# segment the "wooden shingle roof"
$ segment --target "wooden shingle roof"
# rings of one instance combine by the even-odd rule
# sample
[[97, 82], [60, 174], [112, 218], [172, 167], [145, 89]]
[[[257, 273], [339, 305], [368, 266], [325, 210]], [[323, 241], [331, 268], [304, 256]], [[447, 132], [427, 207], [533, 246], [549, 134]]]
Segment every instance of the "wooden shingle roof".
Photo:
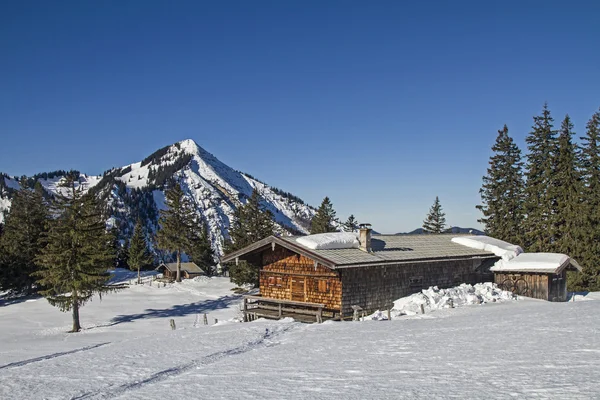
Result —
[[371, 239], [372, 252], [366, 252], [357, 248], [326, 250], [314, 250], [306, 247], [297, 242], [295, 237], [276, 237], [272, 236], [240, 250], [224, 256], [221, 261], [226, 263], [251, 252], [261, 251], [270, 245], [277, 244], [304, 255], [315, 260], [324, 265], [334, 269], [370, 265], [382, 265], [396, 263], [405, 263], [419, 261], [470, 258], [492, 258], [496, 257], [493, 253], [460, 245], [451, 241], [457, 234], [422, 235], [373, 235]]
[[[200, 274], [204, 273], [202, 269], [192, 262], [181, 262], [181, 271], [186, 272], [192, 274]], [[157, 270], [164, 267], [165, 268], [172, 272], [177, 272], [177, 263], [162, 263], [155, 269]]]

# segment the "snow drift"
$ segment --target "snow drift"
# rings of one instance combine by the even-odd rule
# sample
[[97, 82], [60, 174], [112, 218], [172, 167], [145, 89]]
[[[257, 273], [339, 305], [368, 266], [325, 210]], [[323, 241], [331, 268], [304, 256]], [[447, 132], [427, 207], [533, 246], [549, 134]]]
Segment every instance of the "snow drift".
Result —
[[455, 237], [450, 240], [455, 243], [472, 248], [491, 252], [506, 261], [518, 256], [519, 254], [524, 253], [523, 249], [518, 245], [514, 245], [504, 241], [487, 236], [463, 236], [461, 237]]
[[[394, 306], [391, 312], [392, 318], [404, 315], [412, 315], [421, 313], [421, 304], [425, 312], [446, 308], [459, 307], [469, 305], [474, 305], [492, 302], [511, 300], [515, 300], [516, 296], [511, 292], [502, 290], [495, 284], [487, 282], [473, 285], [467, 284], [462, 284], [456, 287], [445, 289], [440, 289], [436, 286], [425, 289], [420, 292], [394, 301]], [[387, 315], [380, 311], [372, 314], [372, 318], [377, 320], [386, 319]]]
[[296, 242], [310, 249], [317, 250], [348, 249], [351, 248], [359, 248], [360, 244], [356, 233], [344, 232], [334, 232], [330, 233], [316, 234], [297, 238]]

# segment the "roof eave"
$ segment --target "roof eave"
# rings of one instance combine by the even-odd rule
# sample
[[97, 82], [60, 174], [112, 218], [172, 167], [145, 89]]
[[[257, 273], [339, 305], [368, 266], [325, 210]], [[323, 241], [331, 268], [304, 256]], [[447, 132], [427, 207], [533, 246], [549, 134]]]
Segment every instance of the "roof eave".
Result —
[[314, 253], [307, 249], [290, 241], [274, 236], [270, 236], [243, 248], [223, 256], [220, 261], [223, 262], [230, 262], [244, 255], [260, 249], [273, 243], [277, 244], [283, 247], [312, 259], [320, 264], [332, 269], [336, 269], [337, 265], [336, 263], [315, 253]]

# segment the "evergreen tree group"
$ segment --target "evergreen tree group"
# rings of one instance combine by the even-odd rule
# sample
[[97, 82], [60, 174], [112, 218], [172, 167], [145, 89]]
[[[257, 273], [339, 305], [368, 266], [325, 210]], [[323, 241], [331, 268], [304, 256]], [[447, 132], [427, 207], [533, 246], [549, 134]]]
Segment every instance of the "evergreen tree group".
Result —
[[312, 218], [310, 230], [310, 234], [316, 234], [323, 233], [334, 232], [338, 231], [337, 225], [338, 221], [336, 217], [336, 213], [330, 200], [328, 197], [325, 197], [313, 218]]
[[49, 213], [41, 185], [37, 182], [31, 191], [28, 184], [25, 180], [20, 180], [21, 188], [14, 195], [10, 212], [6, 218], [2, 236], [0, 238], [0, 290], [10, 291], [16, 294], [32, 294], [35, 290], [35, 278], [31, 274], [38, 269], [35, 258], [45, 246], [40, 240], [48, 229]]
[[[230, 225], [229, 232], [229, 238], [225, 243], [224, 250], [226, 254], [240, 249], [274, 234], [275, 226], [272, 213], [264, 206], [259, 192], [255, 189], [246, 204], [238, 206], [234, 212], [233, 219]], [[239, 285], [248, 283], [258, 285], [258, 269], [244, 261], [240, 261], [237, 265], [231, 265], [229, 269], [231, 281]]]
[[484, 214], [480, 220], [485, 226], [486, 234], [519, 245], [529, 252], [554, 252], [566, 254], [577, 260], [583, 267], [583, 274], [569, 274], [569, 290], [600, 290], [600, 111], [596, 112], [586, 125], [586, 132], [578, 144], [574, 140], [575, 135], [573, 123], [567, 114], [562, 121], [558, 130], [554, 128], [554, 120], [546, 103], [540, 115], [534, 117], [532, 129], [526, 137], [527, 148], [526, 161], [522, 162], [520, 150], [509, 135], [507, 126], [500, 130], [492, 149], [493, 153], [481, 190], [482, 204], [476, 207]]
[[436, 234], [440, 234], [444, 232], [446, 228], [446, 223], [445, 214], [442, 210], [438, 195], [434, 202], [434, 203], [430, 209], [428, 214], [426, 218], [423, 222], [423, 233]]

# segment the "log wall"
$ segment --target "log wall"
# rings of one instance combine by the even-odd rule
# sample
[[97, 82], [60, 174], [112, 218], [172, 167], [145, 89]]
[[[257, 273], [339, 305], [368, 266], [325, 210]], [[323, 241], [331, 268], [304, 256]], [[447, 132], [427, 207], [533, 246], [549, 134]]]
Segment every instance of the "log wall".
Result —
[[489, 281], [493, 278], [488, 270], [481, 271], [482, 260], [468, 259], [470, 260], [449, 260], [407, 264], [402, 264], [374, 267], [347, 268], [340, 271], [343, 288], [342, 301], [342, 312], [345, 316], [353, 314], [352, 305], [358, 305], [368, 312], [392, 308], [394, 300], [418, 292], [431, 286], [437, 286], [441, 288], [450, 287], [464, 283], [475, 283]]
[[278, 246], [274, 251], [268, 250], [262, 253], [262, 267], [260, 271], [260, 292], [263, 297], [324, 304], [326, 309], [333, 310], [341, 310], [342, 284], [338, 273], [319, 264], [315, 269], [314, 261], [310, 259]]

